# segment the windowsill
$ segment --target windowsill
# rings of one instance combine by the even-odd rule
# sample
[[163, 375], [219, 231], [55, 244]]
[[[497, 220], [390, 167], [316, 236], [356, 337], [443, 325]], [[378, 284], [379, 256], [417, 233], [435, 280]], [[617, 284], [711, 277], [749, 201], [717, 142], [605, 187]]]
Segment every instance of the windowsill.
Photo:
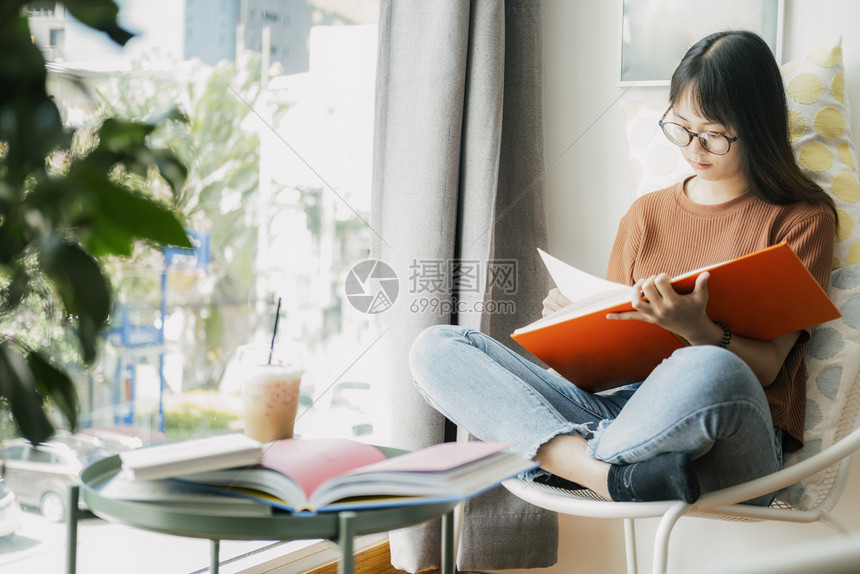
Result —
[[[256, 551], [221, 564], [219, 571], [223, 574], [267, 574], [303, 572], [340, 559], [340, 550], [336, 543], [326, 540], [298, 540], [281, 543], [275, 542]], [[365, 548], [378, 544], [388, 538], [387, 532], [356, 536], [354, 543], [354, 552], [358, 552]]]

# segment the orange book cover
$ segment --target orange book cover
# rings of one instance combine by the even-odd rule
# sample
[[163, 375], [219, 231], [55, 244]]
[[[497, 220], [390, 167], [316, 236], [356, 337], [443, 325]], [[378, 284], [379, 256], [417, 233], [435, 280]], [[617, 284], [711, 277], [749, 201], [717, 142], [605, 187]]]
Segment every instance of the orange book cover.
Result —
[[[581, 388], [595, 392], [643, 380], [665, 358], [685, 343], [674, 334], [658, 326], [640, 321], [621, 321], [605, 319], [608, 313], [631, 311], [630, 287], [599, 279], [541, 253], [558, 287], [567, 295], [560, 282], [591, 283], [590, 296], [514, 332], [511, 337], [554, 370]], [[726, 323], [736, 335], [761, 340], [767, 340], [837, 318], [841, 314], [787, 243], [783, 242], [740, 258], [695, 270], [672, 279], [672, 284], [679, 293], [691, 293], [697, 276], [704, 271], [710, 271], [708, 317]]]

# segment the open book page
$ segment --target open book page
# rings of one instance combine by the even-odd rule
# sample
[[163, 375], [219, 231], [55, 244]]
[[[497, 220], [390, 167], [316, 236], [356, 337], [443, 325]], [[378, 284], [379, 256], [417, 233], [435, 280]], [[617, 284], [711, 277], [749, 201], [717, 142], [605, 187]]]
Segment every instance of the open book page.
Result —
[[258, 464], [242, 468], [227, 468], [179, 476], [179, 480], [205, 484], [224, 486], [237, 491], [241, 488], [259, 490], [276, 496], [285, 503], [287, 508], [298, 509], [304, 508], [315, 490], [322, 484], [351, 470], [386, 459], [386, 455], [374, 446], [348, 439], [284, 439], [265, 444], [262, 457]]
[[450, 442], [437, 444], [415, 451], [410, 452], [369, 465], [352, 471], [346, 474], [351, 475], [384, 472], [442, 472], [471, 463], [512, 446], [510, 443], [470, 441], [471, 442]]
[[462, 500], [494, 486], [504, 480], [536, 467], [537, 463], [513, 453], [500, 451], [446, 470], [428, 471], [381, 471], [344, 477], [343, 481], [337, 479], [321, 487], [314, 495], [312, 507], [330, 510], [354, 506], [355, 497], [399, 496], [402, 504], [407, 497], [416, 501], [434, 499], [438, 501]]
[[262, 461], [263, 466], [282, 473], [300, 486], [308, 499], [319, 485], [335, 477], [354, 469], [385, 460], [386, 456], [374, 446], [347, 439], [305, 439], [303, 440], [280, 440], [266, 445]]
[[590, 297], [585, 300], [573, 303], [555, 312], [516, 330], [514, 334], [526, 332], [556, 324], [561, 323], [573, 318], [589, 314], [597, 311], [610, 309], [622, 304], [630, 302], [630, 294], [629, 292], [622, 294], [618, 294], [608, 298], [597, 295]]
[[327, 507], [331, 509], [352, 505], [351, 500], [342, 504], [332, 504], [337, 501], [359, 497], [380, 495], [455, 500], [470, 496], [524, 471], [535, 467], [536, 463], [506, 450], [511, 443], [471, 441], [440, 443], [420, 450], [407, 453], [357, 469], [324, 484], [314, 493], [311, 506], [316, 508]]
[[567, 320], [571, 318], [614, 306], [630, 300], [631, 290], [629, 286], [603, 279], [576, 268], [550, 255], [542, 250], [537, 249], [556, 286], [572, 303], [555, 312], [515, 331], [517, 333], [528, 331]]
[[576, 268], [556, 258], [542, 250], [538, 249], [540, 255], [555, 284], [564, 296], [572, 302], [586, 304], [591, 300], [611, 298], [616, 296], [629, 294], [630, 287], [598, 277]]

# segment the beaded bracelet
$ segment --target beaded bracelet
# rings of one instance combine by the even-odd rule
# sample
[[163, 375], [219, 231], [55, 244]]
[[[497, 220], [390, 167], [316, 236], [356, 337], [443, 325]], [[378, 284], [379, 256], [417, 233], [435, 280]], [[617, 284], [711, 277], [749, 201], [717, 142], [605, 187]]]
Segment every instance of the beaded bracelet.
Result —
[[733, 333], [729, 326], [719, 321], [714, 321], [714, 323], [723, 329], [723, 336], [719, 346], [723, 348], [727, 348], [732, 340]]

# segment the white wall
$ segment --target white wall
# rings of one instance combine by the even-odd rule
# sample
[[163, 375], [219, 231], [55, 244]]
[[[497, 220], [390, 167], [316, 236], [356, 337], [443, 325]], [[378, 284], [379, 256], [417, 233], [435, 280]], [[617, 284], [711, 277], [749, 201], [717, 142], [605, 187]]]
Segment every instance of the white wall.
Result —
[[[546, 154], [550, 250], [562, 259], [597, 274], [603, 274], [618, 222], [634, 195], [628, 165], [622, 113], [618, 98], [649, 100], [667, 96], [667, 89], [658, 87], [623, 89], [616, 85], [617, 48], [619, 43], [620, 0], [544, 0]], [[818, 537], [831, 536], [833, 532], [820, 525], [791, 525], [772, 523], [739, 524], [699, 519], [682, 519], [672, 539], [670, 569], [687, 569], [729, 561], [750, 553]], [[855, 24], [860, 21], [860, 3], [855, 0], [786, 0], [783, 61], [790, 61], [842, 34], [848, 98], [855, 110], [852, 125], [855, 141], [860, 133], [860, 32]], [[525, 573], [569, 574], [625, 571], [621, 522], [611, 520], [562, 518], [561, 563], [550, 569], [521, 571]], [[860, 531], [860, 468], [856, 468], [837, 515], [853, 529]], [[637, 529], [643, 544], [650, 540], [656, 524], [648, 520]], [[640, 568], [646, 572], [650, 570], [650, 548], [640, 553]]]

